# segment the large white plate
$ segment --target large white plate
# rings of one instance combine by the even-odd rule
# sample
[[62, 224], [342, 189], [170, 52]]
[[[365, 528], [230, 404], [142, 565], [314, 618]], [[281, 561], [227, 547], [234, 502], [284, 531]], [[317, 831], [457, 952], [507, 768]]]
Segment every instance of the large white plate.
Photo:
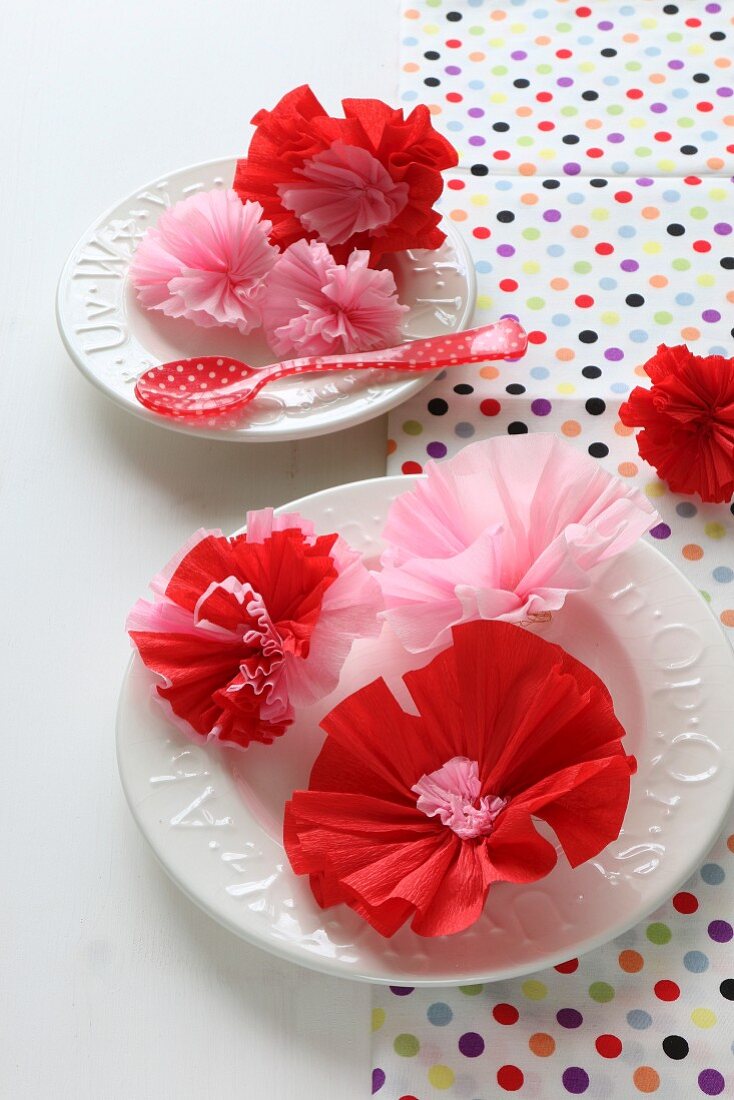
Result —
[[[76, 243], [61, 273], [57, 296], [57, 321], [62, 338], [73, 361], [90, 381], [129, 412], [170, 429], [216, 438], [248, 442], [290, 440], [337, 431], [382, 414], [420, 391], [435, 377], [434, 371], [396, 381], [394, 372], [358, 371], [283, 380], [273, 384], [243, 413], [241, 427], [209, 429], [170, 420], [147, 409], [134, 398], [134, 383], [139, 374], [157, 363], [201, 355], [222, 355], [239, 358], [257, 367], [275, 360], [259, 332], [245, 338], [232, 330], [202, 328], [184, 319], [172, 319], [140, 307], [128, 276], [129, 261], [142, 235], [170, 205], [198, 191], [231, 186], [236, 159], [226, 158], [182, 169], [144, 186], [97, 219]], [[465, 242], [449, 222], [442, 227], [449, 236], [437, 252], [418, 250], [396, 254], [391, 263], [402, 302], [410, 307], [401, 328], [406, 339], [434, 336], [466, 328], [472, 316], [476, 294], [474, 267]]]
[[[511, 977], [552, 965], [599, 945], [626, 930], [673, 894], [712, 844], [721, 828], [734, 786], [734, 736], [731, 713], [734, 655], [700, 595], [655, 548], [642, 543], [596, 572], [591, 590], [570, 597], [551, 623], [533, 628], [592, 667], [606, 681], [638, 765], [622, 835], [595, 860], [572, 871], [562, 854], [554, 871], [538, 884], [492, 886], [484, 915], [470, 930], [452, 937], [425, 940], [405, 928], [387, 941], [342, 905], [323, 912], [315, 903], [306, 880], [292, 875], [280, 841], [283, 804], [293, 789], [306, 787], [311, 766], [323, 738], [317, 722], [341, 697], [382, 674], [397, 693], [402, 672], [425, 662], [407, 656], [389, 637], [356, 643], [334, 695], [299, 714], [295, 725], [273, 746], [254, 745], [245, 753], [202, 749], [169, 725], [151, 698], [152, 677], [137, 658], [130, 663], [121, 694], [117, 732], [119, 765], [125, 792], [139, 826], [166, 870], [186, 894], [223, 925], [253, 943], [305, 966], [356, 979], [404, 985], [457, 984]], [[389, 501], [412, 484], [413, 478], [390, 477], [356, 483], [312, 495], [287, 506], [310, 518], [321, 532], [337, 530], [372, 563], [381, 550], [380, 535]]]

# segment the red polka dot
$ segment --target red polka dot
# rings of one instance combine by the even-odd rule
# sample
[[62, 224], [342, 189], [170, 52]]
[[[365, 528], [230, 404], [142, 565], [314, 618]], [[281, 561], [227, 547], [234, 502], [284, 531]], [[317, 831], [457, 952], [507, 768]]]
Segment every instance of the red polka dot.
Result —
[[460, 48], [462, 44], [461, 40], [457, 39], [448, 39], [445, 44], [449, 48]]
[[560, 59], [567, 59], [573, 56], [571, 51], [567, 49], [560, 49], [556, 52], [556, 56]]
[[701, 27], [701, 20], [697, 18], [691, 17], [685, 20], [685, 25], [691, 27]]
[[615, 193], [614, 197], [617, 202], [622, 203], [628, 203], [632, 201], [633, 195], [628, 191], [620, 191]]
[[595, 1044], [598, 1053], [605, 1058], [616, 1058], [622, 1053], [622, 1043], [617, 1036], [610, 1034], [603, 1034], [596, 1039]]
[[463, 101], [463, 97], [460, 93], [456, 92], [448, 92], [445, 98], [446, 98], [447, 102], [454, 103], [459, 103]]
[[581, 7], [577, 8], [575, 14], [580, 17], [589, 17], [592, 13], [590, 8], [586, 6]]
[[510, 157], [510, 152], [503, 150], [498, 150], [493, 153], [494, 159], [499, 160], [508, 160]]
[[698, 899], [691, 892], [679, 892], [673, 898], [673, 903], [674, 907], [679, 913], [686, 914], [693, 914], [698, 908]]
[[656, 141], [662, 142], [666, 142], [672, 139], [670, 132], [660, 131], [656, 132], [654, 136]]
[[707, 241], [703, 240], [698, 240], [693, 243], [693, 249], [700, 253], [704, 253], [709, 252], [711, 248], [711, 244]]
[[448, 181], [447, 187], [452, 190], [460, 190], [465, 187], [465, 183], [463, 180], [453, 179]]
[[534, 330], [528, 333], [528, 342], [535, 345], [546, 343], [547, 337], [545, 333], [539, 330]]
[[644, 93], [639, 89], [633, 89], [628, 90], [626, 94], [628, 98], [635, 100], [641, 99]]
[[565, 974], [569, 974], [575, 972], [578, 968], [578, 959], [574, 958], [563, 963], [556, 965], [554, 969], [560, 973]]
[[587, 150], [587, 156], [594, 159], [602, 157], [604, 155], [604, 151], [601, 148], [594, 147]]
[[614, 251], [614, 246], [607, 242], [601, 242], [595, 246], [595, 250], [597, 254], [602, 255], [611, 255]]
[[411, 1094], [405, 1094], [398, 1099], [401, 1100], [418, 1100], [418, 1098]]
[[491, 235], [491, 230], [487, 227], [481, 226], [477, 226], [473, 231], [473, 236], [478, 239], [488, 239]]
[[675, 982], [668, 980], [661, 980], [655, 984], [654, 989], [655, 994], [660, 1000], [667, 1001], [673, 1001], [678, 999], [680, 995], [680, 988]]
[[418, 474], [422, 473], [422, 466], [418, 463], [414, 461], [407, 461], [402, 464], [401, 470], [403, 474]]
[[499, 288], [503, 291], [508, 292], [512, 292], [518, 289], [518, 284], [515, 280], [511, 279], [504, 279], [499, 282]]
[[502, 1089], [509, 1092], [514, 1092], [519, 1090], [524, 1083], [524, 1076], [521, 1070], [517, 1067], [513, 1065], [503, 1065], [497, 1072], [497, 1082]]
[[492, 1011], [493, 1016], [496, 1021], [501, 1024], [507, 1026], [515, 1024], [519, 1018], [519, 1012], [513, 1005], [505, 1003], [500, 1003], [495, 1006]]
[[710, 102], [702, 101], [696, 105], [698, 111], [705, 113], [709, 112], [713, 110], [713, 106]]
[[480, 404], [480, 411], [484, 416], [488, 416], [490, 417], [498, 415], [501, 409], [500, 402], [495, 399], [485, 399]]
[[548, 102], [552, 101], [553, 97], [552, 93], [548, 92], [541, 92], [537, 94], [536, 99], [539, 102]]
[[694, 176], [688, 176], [684, 178], [684, 182], [688, 185], [700, 185], [702, 181], [700, 177]]
[[575, 304], [580, 308], [589, 308], [594, 305], [594, 300], [591, 296], [582, 294], [576, 297]]
[[555, 124], [552, 122], [547, 120], [539, 123], [537, 128], [542, 131], [547, 132], [551, 131], [555, 129]]

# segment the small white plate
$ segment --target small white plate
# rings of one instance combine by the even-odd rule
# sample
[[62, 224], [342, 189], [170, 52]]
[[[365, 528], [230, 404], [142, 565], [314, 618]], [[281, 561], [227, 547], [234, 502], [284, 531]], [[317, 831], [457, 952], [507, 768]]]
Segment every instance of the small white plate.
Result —
[[[402, 672], [425, 663], [425, 658], [408, 656], [384, 631], [382, 638], [355, 644], [335, 694], [298, 715], [293, 727], [272, 746], [253, 745], [245, 753], [199, 748], [168, 723], [152, 698], [153, 677], [136, 657], [128, 668], [119, 703], [117, 734], [119, 766], [126, 795], [138, 825], [167, 871], [184, 892], [216, 920], [252, 943], [311, 968], [356, 979], [400, 985], [451, 985], [513, 977], [555, 964], [604, 943], [636, 923], [673, 894], [711, 846], [719, 832], [734, 789], [734, 735], [731, 712], [734, 654], [701, 597], [676, 568], [648, 543], [642, 543], [596, 571], [591, 589], [572, 596], [551, 622], [533, 628], [590, 666], [608, 685], [638, 765], [622, 835], [596, 859], [573, 871], [562, 854], [552, 874], [534, 885], [494, 885], [481, 920], [463, 934], [436, 939], [420, 938], [406, 927], [386, 941], [343, 905], [324, 911], [317, 906], [306, 880], [292, 874], [280, 840], [283, 805], [294, 789], [307, 787], [310, 768], [324, 737], [317, 722], [339, 699], [382, 674], [397, 694]], [[314, 494], [286, 507], [311, 519], [320, 532], [338, 531], [373, 564], [381, 550], [380, 536], [389, 503], [416, 479], [393, 477], [356, 483]]]
[[[56, 306], [58, 328], [72, 360], [89, 380], [129, 412], [162, 426], [195, 435], [246, 442], [290, 440], [337, 431], [380, 415], [419, 392], [435, 377], [433, 372], [396, 381], [393, 372], [359, 371], [284, 380], [273, 384], [243, 414], [241, 427], [206, 429], [171, 420], [146, 409], [135, 399], [134, 380], [145, 370], [159, 363], [199, 355], [225, 355], [259, 366], [276, 360], [259, 331], [245, 338], [234, 330], [202, 328], [185, 319], [173, 319], [141, 307], [128, 277], [129, 262], [142, 235], [170, 205], [198, 191], [231, 186], [236, 160], [227, 158], [185, 168], [144, 186], [96, 220], [82, 236], [65, 263], [60, 279]], [[468, 326], [475, 306], [476, 284], [472, 258], [463, 240], [450, 223], [443, 224], [448, 239], [436, 252], [417, 250], [395, 254], [391, 262], [401, 302], [409, 306], [401, 329], [406, 340], [460, 331]]]

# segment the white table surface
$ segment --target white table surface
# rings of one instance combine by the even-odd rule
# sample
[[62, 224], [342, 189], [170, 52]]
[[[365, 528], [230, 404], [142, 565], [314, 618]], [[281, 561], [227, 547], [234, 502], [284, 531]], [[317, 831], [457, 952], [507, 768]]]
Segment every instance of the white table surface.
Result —
[[214, 924], [171, 885], [138, 835], [121, 793], [114, 754], [114, 718], [118, 688], [129, 652], [124, 615], [158, 567], [198, 525], [236, 528], [248, 507], [273, 506], [330, 485], [384, 473], [385, 423], [380, 420], [306, 444], [245, 445], [194, 440], [138, 421], [112, 405], [83, 379], [64, 353], [52, 316], [55, 282], [67, 252], [92, 218], [133, 189], [173, 168], [246, 149], [253, 111], [272, 104], [289, 88], [307, 80], [331, 109], [342, 95], [396, 99], [397, 0], [218, 0], [190, 5], [165, 0], [25, 1], [2, 4], [0, 125], [2, 229], [0, 255], [0, 427], [3, 619], [1, 677], [3, 777], [0, 819], [2, 950], [0, 973], [0, 1096], [21, 1100], [137, 1100], [197, 1097], [214, 1100], [356, 1100], [369, 1095], [368, 987], [320, 976], [261, 953]]

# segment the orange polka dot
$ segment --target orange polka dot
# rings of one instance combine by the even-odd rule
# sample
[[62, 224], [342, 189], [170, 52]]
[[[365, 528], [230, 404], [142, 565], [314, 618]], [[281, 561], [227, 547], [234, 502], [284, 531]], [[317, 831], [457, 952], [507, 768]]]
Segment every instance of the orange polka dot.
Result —
[[660, 1079], [659, 1075], [652, 1067], [646, 1066], [640, 1066], [634, 1072], [633, 1077], [633, 1081], [638, 1091], [645, 1093], [651, 1093], [658, 1090], [660, 1083]]
[[623, 462], [619, 464], [618, 469], [619, 474], [624, 477], [634, 477], [638, 472], [638, 466], [632, 462]]
[[720, 620], [722, 624], [728, 627], [734, 627], [734, 609], [727, 609], [722, 611], [720, 615]]
[[618, 421], [615, 423], [614, 428], [615, 433], [621, 436], [628, 436], [632, 434], [634, 430], [632, 427], [629, 427]]
[[734, 291], [729, 291], [726, 296], [727, 300], [734, 303]]
[[460, 209], [456, 209], [451, 211], [449, 216], [453, 220], [458, 221], [462, 221], [466, 220], [468, 216], [466, 211]]
[[601, 120], [597, 119], [588, 119], [585, 124], [588, 129], [596, 130], [601, 128], [603, 124]]
[[575, 437], [581, 434], [582, 429], [578, 421], [572, 420], [566, 420], [561, 426], [562, 433], [568, 437]]
[[727, 846], [734, 854], [734, 834], [731, 834], [727, 839]]
[[403, 72], [411, 73], [419, 71], [419, 65], [413, 62], [407, 62], [403, 67]]
[[666, 78], [664, 74], [659, 73], [655, 73], [650, 75], [649, 80], [652, 83], [657, 84], [661, 84], [665, 82]]
[[490, 18], [495, 21], [503, 21], [506, 17], [506, 12], [502, 10], [496, 9], [490, 13]]
[[523, 118], [531, 116], [533, 112], [531, 108], [526, 106], [521, 106], [516, 109], [516, 115]]
[[700, 560], [704, 554], [703, 548], [697, 544], [686, 544], [682, 549], [682, 554], [687, 560], [694, 561]]
[[529, 1047], [532, 1053], [540, 1057], [548, 1057], [554, 1053], [556, 1046], [555, 1040], [547, 1033], [538, 1032], [533, 1034], [529, 1039]]
[[[535, 174], [536, 170], [536, 166], [529, 162], [524, 162], [518, 166], [519, 173], [524, 176], [531, 176]], [[534, 200], [537, 201], [537, 196], [533, 196]]]
[[437, 104], [432, 104], [428, 106], [429, 113], [434, 116], [442, 113], [442, 107]]
[[386, 452], [388, 456], [392, 454], [396, 451], [397, 447], [397, 442], [393, 439], [388, 439], [387, 441]]
[[667, 277], [660, 275], [651, 276], [649, 281], [650, 285], [656, 288], [660, 288], [664, 287], [668, 285], [668, 281]]
[[634, 43], [639, 41], [639, 35], [632, 33], [628, 33], [623, 36], [623, 41], [630, 43]]
[[552, 289], [560, 291], [567, 289], [569, 284], [567, 279], [560, 277], [556, 277], [551, 279], [549, 284]]
[[734, 115], [728, 115], [723, 118], [723, 123], [728, 126], [734, 126]]
[[638, 365], [634, 370], [635, 374], [641, 377], [648, 377], [643, 365]]
[[407, 9], [404, 14], [406, 19], [415, 19], [419, 18], [420, 14], [419, 10], [411, 9]]
[[713, 170], [719, 170], [724, 167], [724, 162], [721, 158], [717, 157], [712, 157], [707, 159], [707, 167]]
[[653, 206], [645, 206], [641, 212], [643, 217], [649, 220], [657, 219], [660, 215], [660, 210]]
[[715, 65], [720, 68], [729, 68], [731, 65], [731, 59], [723, 57], [721, 58], [717, 58], [714, 62]]
[[551, 40], [548, 36], [538, 36], [535, 40], [535, 44], [543, 46], [550, 44]]
[[521, 203], [528, 205], [535, 205], [538, 201], [538, 195], [531, 193], [526, 193], [521, 196]]
[[699, 339], [701, 334], [698, 328], [692, 326], [688, 326], [681, 329], [681, 336], [684, 340], [693, 341]]
[[485, 379], [496, 379], [499, 375], [499, 370], [495, 367], [489, 365], [482, 367], [479, 371], [479, 376]]
[[644, 959], [642, 955], [636, 951], [632, 950], [624, 950], [619, 954], [618, 961], [619, 965], [622, 970], [627, 973], [636, 973], [643, 969], [644, 965]]
[[575, 352], [569, 348], [559, 348], [556, 352], [556, 357], [559, 361], [566, 362], [572, 361], [575, 357]]
[[576, 238], [585, 238], [589, 233], [589, 228], [583, 225], [576, 225], [571, 228], [571, 234]]
[[486, 54], [480, 51], [474, 51], [468, 55], [469, 59], [474, 62], [480, 62], [486, 60]]

